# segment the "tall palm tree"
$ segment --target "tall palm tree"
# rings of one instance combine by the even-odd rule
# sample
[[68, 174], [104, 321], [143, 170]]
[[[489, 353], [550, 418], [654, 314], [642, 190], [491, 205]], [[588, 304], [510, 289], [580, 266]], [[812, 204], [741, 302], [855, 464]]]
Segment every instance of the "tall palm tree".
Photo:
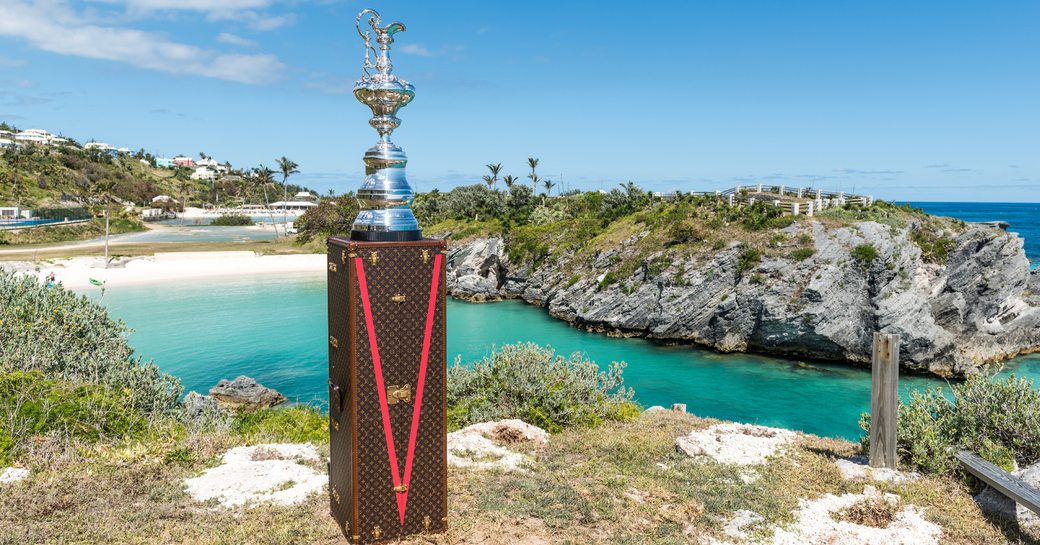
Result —
[[510, 175], [507, 175], [503, 177], [503, 182], [508, 187], [506, 188], [511, 190], [512, 186], [518, 181], [514, 176]]
[[[546, 191], [546, 197], [551, 193], [552, 188], [556, 185], [551, 179], [546, 179], [542, 182]], [[546, 200], [544, 195], [543, 198], [543, 206]]]
[[262, 188], [266, 206], [268, 210], [270, 219], [276, 235], [277, 237], [277, 228], [273, 216], [273, 211], [271, 210], [267, 191], [268, 184], [274, 183], [274, 171], [261, 164], [258, 168], [254, 169], [256, 184]]
[[533, 191], [537, 191], [537, 186], [539, 179], [536, 173], [536, 168], [539, 162], [538, 158], [528, 158], [527, 160], [528, 164], [531, 169], [531, 173], [527, 177], [532, 180]]
[[110, 180], [100, 180], [95, 183], [95, 194], [100, 197], [105, 205], [105, 245], [104, 250], [105, 264], [105, 268], [108, 268], [109, 260], [110, 213], [110, 206], [112, 199], [112, 191], [115, 186], [115, 182]]
[[278, 166], [283, 176], [282, 184], [283, 186], [283, 230], [287, 224], [287, 207], [286, 203], [288, 202], [287, 193], [287, 181], [290, 175], [300, 172], [297, 167], [300, 166], [283, 155], [278, 161]]
[[493, 188], [493, 187], [495, 183], [495, 179], [488, 175], [484, 175], [482, 178], [483, 180], [486, 184], [489, 189]]
[[493, 188], [498, 179], [498, 176], [500, 172], [502, 167], [501, 163], [494, 164], [490, 164], [486, 165], [491, 173], [491, 181], [489, 187]]

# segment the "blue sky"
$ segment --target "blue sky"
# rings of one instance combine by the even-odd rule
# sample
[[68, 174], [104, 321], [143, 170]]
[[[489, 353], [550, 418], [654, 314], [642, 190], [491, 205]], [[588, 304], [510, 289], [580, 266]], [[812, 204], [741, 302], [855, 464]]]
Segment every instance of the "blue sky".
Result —
[[756, 181], [852, 190], [898, 200], [1040, 201], [1040, 3], [1036, 2], [610, 2], [463, 2], [216, 0], [0, 0], [0, 120], [165, 155], [206, 153], [239, 166], [271, 165], [283, 154], [302, 165], [298, 180], [322, 191], [356, 189], [363, 175], [361, 156], [376, 138], [366, 109], [349, 94], [364, 52], [352, 26], [357, 11], [368, 6], [408, 26], [395, 45], [395, 73], [417, 85], [417, 99], [400, 113], [403, 123], [393, 138], [409, 154], [409, 179], [420, 190], [478, 182], [487, 162], [503, 162], [506, 173], [524, 176], [526, 157], [539, 157], [541, 175], [577, 188], [613, 187], [628, 179], [654, 190], [707, 190]]

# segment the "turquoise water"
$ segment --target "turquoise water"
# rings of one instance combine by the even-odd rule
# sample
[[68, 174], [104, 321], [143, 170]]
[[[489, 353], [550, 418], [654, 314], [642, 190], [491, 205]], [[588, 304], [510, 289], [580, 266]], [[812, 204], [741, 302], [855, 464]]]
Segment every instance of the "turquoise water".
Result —
[[[448, 361], [460, 355], [464, 363], [488, 354], [492, 346], [523, 341], [549, 344], [562, 353], [583, 352], [603, 366], [612, 361], [626, 361], [625, 383], [635, 389], [637, 400], [646, 405], [684, 403], [697, 415], [792, 428], [826, 436], [859, 437], [858, 414], [869, 409], [870, 374], [863, 369], [821, 363], [806, 367], [790, 361], [747, 354], [722, 355], [688, 346], [662, 346], [640, 339], [618, 339], [579, 330], [549, 316], [544, 310], [516, 301], [475, 305], [449, 300]], [[164, 371], [180, 377], [186, 388], [205, 392], [219, 380], [246, 374], [298, 401], [323, 403], [327, 394], [327, 338], [325, 276], [305, 274], [275, 278], [259, 277], [192, 283], [133, 286], [108, 290], [102, 299], [112, 313], [137, 330], [129, 339], [141, 355], [155, 360]], [[901, 382], [901, 394], [945, 383], [935, 379], [905, 376]], [[1040, 379], [1040, 357], [1018, 359], [1012, 369]]]

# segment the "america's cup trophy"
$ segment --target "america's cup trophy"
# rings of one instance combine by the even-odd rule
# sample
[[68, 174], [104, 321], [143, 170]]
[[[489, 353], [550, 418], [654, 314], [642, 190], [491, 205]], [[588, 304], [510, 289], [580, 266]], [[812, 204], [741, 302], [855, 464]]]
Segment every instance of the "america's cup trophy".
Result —
[[[390, 140], [390, 134], [402, 123], [395, 114], [414, 99], [414, 86], [391, 73], [393, 68], [389, 53], [395, 34], [405, 31], [405, 25], [396, 22], [381, 27], [378, 13], [366, 8], [357, 18], [356, 27], [365, 44], [365, 56], [362, 76], [355, 84], [353, 91], [356, 98], [372, 110], [373, 116], [368, 123], [379, 132], [380, 140], [364, 154], [366, 177], [357, 195], [362, 209], [353, 223], [351, 238], [355, 240], [378, 241], [404, 241], [421, 239], [421, 232], [410, 206], [414, 195], [405, 175], [407, 158], [403, 150]], [[361, 22], [365, 15], [369, 17], [368, 22], [371, 30], [362, 30]], [[378, 47], [378, 51], [372, 44], [372, 32]]]
[[329, 490], [331, 513], [350, 543], [356, 545], [382, 542], [417, 533], [431, 534], [445, 530], [447, 524], [446, 373], [445, 241], [424, 239], [410, 207], [414, 195], [405, 177], [406, 155], [390, 140], [390, 133], [401, 124], [395, 113], [414, 98], [414, 87], [391, 73], [390, 48], [396, 35], [406, 29], [400, 22], [383, 26], [378, 13], [368, 8], [360, 13], [355, 25], [365, 44], [364, 73], [354, 86], [355, 97], [373, 110], [370, 125], [379, 132], [379, 141], [364, 154], [366, 177], [357, 195], [362, 210], [352, 224], [351, 236], [328, 238], [329, 398], [330, 434]]

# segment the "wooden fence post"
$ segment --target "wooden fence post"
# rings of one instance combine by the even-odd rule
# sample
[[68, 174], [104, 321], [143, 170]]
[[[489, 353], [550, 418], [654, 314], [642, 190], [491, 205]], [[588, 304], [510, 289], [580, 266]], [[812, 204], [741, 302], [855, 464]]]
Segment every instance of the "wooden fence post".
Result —
[[895, 334], [883, 334], [875, 332], [873, 336], [871, 410], [869, 460], [870, 466], [896, 469], [897, 464], [896, 451], [896, 435], [898, 412], [899, 350], [900, 336]]

